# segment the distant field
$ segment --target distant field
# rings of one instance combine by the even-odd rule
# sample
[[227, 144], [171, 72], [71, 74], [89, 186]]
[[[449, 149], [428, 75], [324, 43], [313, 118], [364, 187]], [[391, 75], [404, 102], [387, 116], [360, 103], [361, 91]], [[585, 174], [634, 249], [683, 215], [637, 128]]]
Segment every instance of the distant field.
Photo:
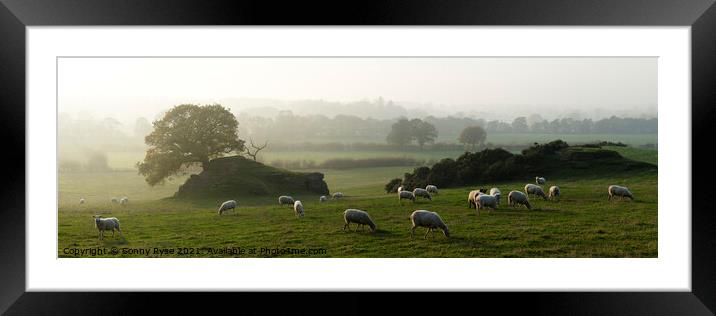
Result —
[[[269, 163], [275, 160], [306, 160], [321, 163], [329, 159], [342, 158], [352, 158], [356, 159], [367, 158], [400, 157], [412, 158], [420, 161], [437, 160], [448, 157], [455, 158], [462, 154], [465, 150], [446, 150], [417, 152], [413, 151], [407, 152], [398, 150], [390, 151], [273, 151], [270, 146], [259, 154], [259, 159], [265, 163]], [[488, 135], [487, 141], [494, 144], [515, 145], [527, 145], [537, 142], [547, 142], [557, 139], [561, 139], [569, 143], [585, 143], [599, 141], [621, 142], [635, 146], [649, 143], [657, 144], [657, 134], [588, 134], [584, 135], [578, 134], [566, 134], [562, 135], [550, 134], [516, 133], [514, 134], [494, 134]], [[144, 151], [135, 152], [114, 152], [108, 153], [109, 167], [121, 169], [134, 169], [135, 164], [144, 159]], [[82, 160], [83, 156], [67, 157], [71, 159]], [[630, 153], [626, 151], [625, 155], [636, 154], [637, 159], [640, 152]], [[613, 147], [612, 149], [623, 152], [622, 147]], [[383, 143], [385, 140], [376, 140], [377, 143]], [[442, 141], [455, 142], [455, 140], [439, 140]], [[643, 159], [649, 159], [646, 155]]]
[[[86, 182], [87, 178], [62, 180], [60, 189], [58, 257], [71, 257], [64, 249], [100, 247], [125, 249], [182, 248], [199, 249], [202, 257], [274, 257], [269, 254], [208, 253], [208, 249], [243, 248], [295, 248], [321, 252], [313, 255], [286, 254], [275, 256], [291, 257], [657, 257], [657, 176], [656, 172], [616, 175], [598, 175], [585, 179], [549, 179], [548, 185], [557, 184], [562, 188], [563, 198], [559, 203], [532, 199], [535, 208], [531, 210], [501, 206], [497, 211], [476, 213], [466, 207], [466, 195], [470, 188], [443, 189], [433, 202], [421, 201], [400, 205], [394, 195], [382, 192], [382, 179], [392, 178], [397, 169], [365, 171], [365, 169], [326, 174], [329, 182], [348, 196], [344, 200], [318, 203], [317, 196], [298, 196], [306, 205], [306, 218], [296, 219], [290, 207], [276, 206], [275, 197], [260, 197], [239, 201], [239, 210], [220, 217], [215, 212], [220, 201], [184, 201], [158, 199], [173, 190], [168, 187], [152, 189], [140, 185], [128, 174], [113, 176], [107, 187], [96, 186], [103, 181]], [[451, 239], [436, 234], [435, 238], [423, 239], [424, 229], [418, 229], [414, 239], [410, 239], [408, 215], [415, 209], [426, 209], [439, 212], [451, 230]], [[347, 207], [368, 210], [378, 226], [378, 233], [343, 231], [342, 213]], [[121, 221], [125, 239], [108, 237], [105, 241], [98, 241], [91, 216], [102, 210], [105, 216], [117, 216]], [[635, 201], [606, 202], [606, 186], [614, 183], [629, 186], [637, 197]], [[131, 203], [125, 207], [109, 205], [108, 197], [115, 194], [127, 194]], [[69, 198], [80, 191], [93, 193], [87, 204], [81, 205]], [[499, 186], [505, 194], [513, 189], [521, 189], [525, 182], [487, 184]], [[158, 254], [121, 254], [117, 256], [136, 257], [156, 257]]]
[[606, 146], [602, 148], [616, 151], [620, 153], [624, 157], [634, 160], [638, 161], [642, 161], [658, 165], [658, 151], [655, 149], [642, 149], [630, 147]]

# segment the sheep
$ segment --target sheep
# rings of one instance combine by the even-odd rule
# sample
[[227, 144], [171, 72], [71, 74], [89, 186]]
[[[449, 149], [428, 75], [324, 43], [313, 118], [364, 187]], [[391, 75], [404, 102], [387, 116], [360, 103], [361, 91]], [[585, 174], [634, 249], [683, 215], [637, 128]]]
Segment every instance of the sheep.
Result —
[[433, 185], [427, 185], [425, 189], [429, 193], [437, 195], [438, 194], [438, 190], [437, 186]]
[[128, 204], [128, 199], [125, 195], [125, 197], [123, 197], [119, 200], [119, 204], [124, 206], [124, 205]]
[[123, 238], [123, 235], [120, 228], [120, 224], [118, 219], [114, 217], [108, 218], [102, 218], [98, 215], [95, 215], [95, 226], [99, 233], [99, 238], [101, 241], [104, 237], [104, 231], [112, 231], [112, 237], [114, 237], [114, 232], [116, 229], [120, 234]]
[[549, 198], [550, 200], [555, 199], [560, 197], [560, 188], [557, 186], [551, 186], [549, 189]]
[[411, 201], [415, 202], [416, 198], [412, 191], [399, 191], [398, 193], [399, 199], [399, 203], [402, 203], [402, 200], [405, 199], [411, 200]]
[[84, 198], [80, 198], [79, 203], [80, 204], [84, 204], [85, 203], [85, 199]]
[[484, 194], [484, 192], [482, 192], [479, 190], [473, 190], [469, 192], [468, 197], [468, 208], [477, 208], [476, 201], [477, 196]]
[[228, 210], [232, 210], [236, 208], [237, 204], [235, 200], [229, 200], [222, 203], [218, 211], [219, 216], [220, 215], [224, 212], [227, 212]]
[[294, 211], [296, 216], [300, 218], [302, 218], [304, 215], [304, 208], [300, 200], [298, 200], [294, 202]]
[[487, 207], [489, 207], [492, 209], [496, 209], [497, 205], [497, 197], [493, 195], [482, 194], [476, 197], [476, 211], [478, 216], [479, 214], [479, 209]]
[[325, 202], [329, 199], [324, 195], [321, 195], [323, 196], [321, 196], [320, 195], [319, 202], [323, 203], [321, 202]]
[[411, 234], [411, 239], [413, 238], [415, 229], [419, 226], [429, 228], [425, 235], [423, 239], [427, 239], [428, 234], [435, 229], [441, 229], [446, 238], [450, 237], [449, 230], [447, 226], [436, 212], [432, 212], [425, 210], [416, 210], [410, 215], [410, 219], [412, 223]]
[[545, 200], [547, 200], [547, 196], [545, 194], [543, 190], [540, 186], [533, 184], [529, 184], [525, 185], [524, 190], [525, 194], [530, 195], [528, 194], [533, 194], [533, 195], [542, 197]]
[[403, 191], [403, 186], [399, 186], [397, 190], [397, 192], [399, 192]]
[[432, 200], [432, 198], [430, 194], [427, 190], [420, 188], [415, 188], [412, 193], [416, 198], [418, 197], [422, 197], [429, 200]]
[[546, 179], [543, 177], [535, 177], [535, 181], [537, 185], [542, 185], [546, 183]]
[[355, 231], [357, 231], [359, 227], [363, 227], [365, 225], [369, 225], [371, 233], [375, 233], [376, 229], [376, 225], [371, 218], [368, 213], [362, 210], [354, 209], [346, 209], [343, 215], [345, 223], [343, 230], [349, 229], [350, 223], [356, 223], [357, 225]]
[[507, 198], [508, 205], [512, 206], [519, 205], [524, 205], [528, 208], [526, 209], [531, 209], [531, 205], [530, 205], [528, 197], [523, 193], [519, 191], [514, 191], [513, 189], [508, 195], [508, 200]]
[[119, 199], [115, 197], [112, 197], [111, 199], [111, 203], [115, 204], [119, 203]]
[[334, 199], [339, 199], [344, 197], [342, 196], [344, 196], [342, 192], [337, 192], [332, 195], [333, 200]]
[[493, 195], [496, 196], [497, 200], [497, 203], [499, 206], [501, 197], [501, 192], [499, 189], [499, 188], [494, 187], [490, 189], [489, 195]]
[[294, 199], [290, 196], [283, 195], [278, 198], [278, 201], [281, 206], [282, 205], [288, 204], [289, 205], [294, 205]]
[[633, 195], [628, 188], [622, 186], [614, 185], [610, 185], [608, 188], [609, 201], [611, 201], [613, 197], [619, 197], [621, 201], [625, 197], [626, 197], [633, 201], [634, 199]]

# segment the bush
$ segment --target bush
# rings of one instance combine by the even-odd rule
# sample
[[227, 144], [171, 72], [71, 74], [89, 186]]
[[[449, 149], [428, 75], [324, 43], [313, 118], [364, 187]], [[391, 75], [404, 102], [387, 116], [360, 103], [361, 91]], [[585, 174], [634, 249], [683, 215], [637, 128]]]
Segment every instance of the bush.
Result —
[[397, 193], [397, 189], [402, 185], [402, 179], [398, 178], [397, 178], [390, 180], [390, 181], [385, 187], [386, 193]]

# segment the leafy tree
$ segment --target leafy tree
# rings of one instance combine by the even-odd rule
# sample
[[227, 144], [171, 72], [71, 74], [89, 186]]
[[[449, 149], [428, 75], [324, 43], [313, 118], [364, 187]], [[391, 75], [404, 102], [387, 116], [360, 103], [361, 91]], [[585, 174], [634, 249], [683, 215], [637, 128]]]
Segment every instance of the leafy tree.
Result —
[[527, 123], [527, 119], [524, 117], [518, 117], [513, 120], [512, 125], [512, 131], [516, 133], [522, 133], [527, 132], [529, 131], [529, 127]]
[[467, 145], [471, 145], [473, 150], [475, 150], [477, 144], [483, 145], [486, 139], [487, 132], [480, 126], [471, 126], [465, 128], [460, 135], [458, 140], [462, 143]]
[[412, 138], [416, 141], [421, 148], [423, 147], [425, 143], [432, 143], [436, 139], [438, 134], [435, 126], [427, 122], [423, 121], [419, 119], [414, 119], [410, 121]]
[[413, 130], [411, 122], [404, 118], [399, 120], [391, 126], [391, 130], [386, 139], [388, 143], [401, 146], [407, 145], [411, 143], [413, 138]]
[[135, 121], [134, 132], [135, 136], [138, 137], [144, 137], [149, 134], [152, 130], [152, 126], [146, 118], [142, 117], [140, 117]]
[[145, 137], [145, 143], [150, 146], [145, 156], [144, 161], [137, 164], [139, 174], [143, 175], [148, 184], [153, 185], [161, 183], [167, 178], [178, 173], [184, 168], [199, 163], [203, 168], [212, 159], [233, 152], [240, 152], [244, 150], [244, 141], [238, 138], [238, 122], [233, 114], [221, 105], [217, 104], [202, 106], [191, 104], [183, 104], [174, 107], [165, 114], [163, 118], [153, 123], [154, 127], [153, 131]]

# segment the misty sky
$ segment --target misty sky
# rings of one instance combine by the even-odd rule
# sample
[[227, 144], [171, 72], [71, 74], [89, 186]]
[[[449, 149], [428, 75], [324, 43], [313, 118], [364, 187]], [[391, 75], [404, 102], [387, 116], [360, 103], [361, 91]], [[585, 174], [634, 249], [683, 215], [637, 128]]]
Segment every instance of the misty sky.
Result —
[[382, 97], [387, 101], [433, 104], [425, 109], [437, 115], [459, 111], [488, 110], [503, 115], [525, 108], [538, 112], [550, 109], [580, 109], [586, 111], [597, 107], [605, 111], [630, 109], [656, 115], [657, 91], [657, 58], [64, 58], [59, 60], [59, 111], [100, 117], [111, 116], [121, 119], [131, 119], [140, 116], [151, 118], [175, 104], [220, 102], [228, 98], [256, 98], [286, 100], [317, 99], [345, 102]]

